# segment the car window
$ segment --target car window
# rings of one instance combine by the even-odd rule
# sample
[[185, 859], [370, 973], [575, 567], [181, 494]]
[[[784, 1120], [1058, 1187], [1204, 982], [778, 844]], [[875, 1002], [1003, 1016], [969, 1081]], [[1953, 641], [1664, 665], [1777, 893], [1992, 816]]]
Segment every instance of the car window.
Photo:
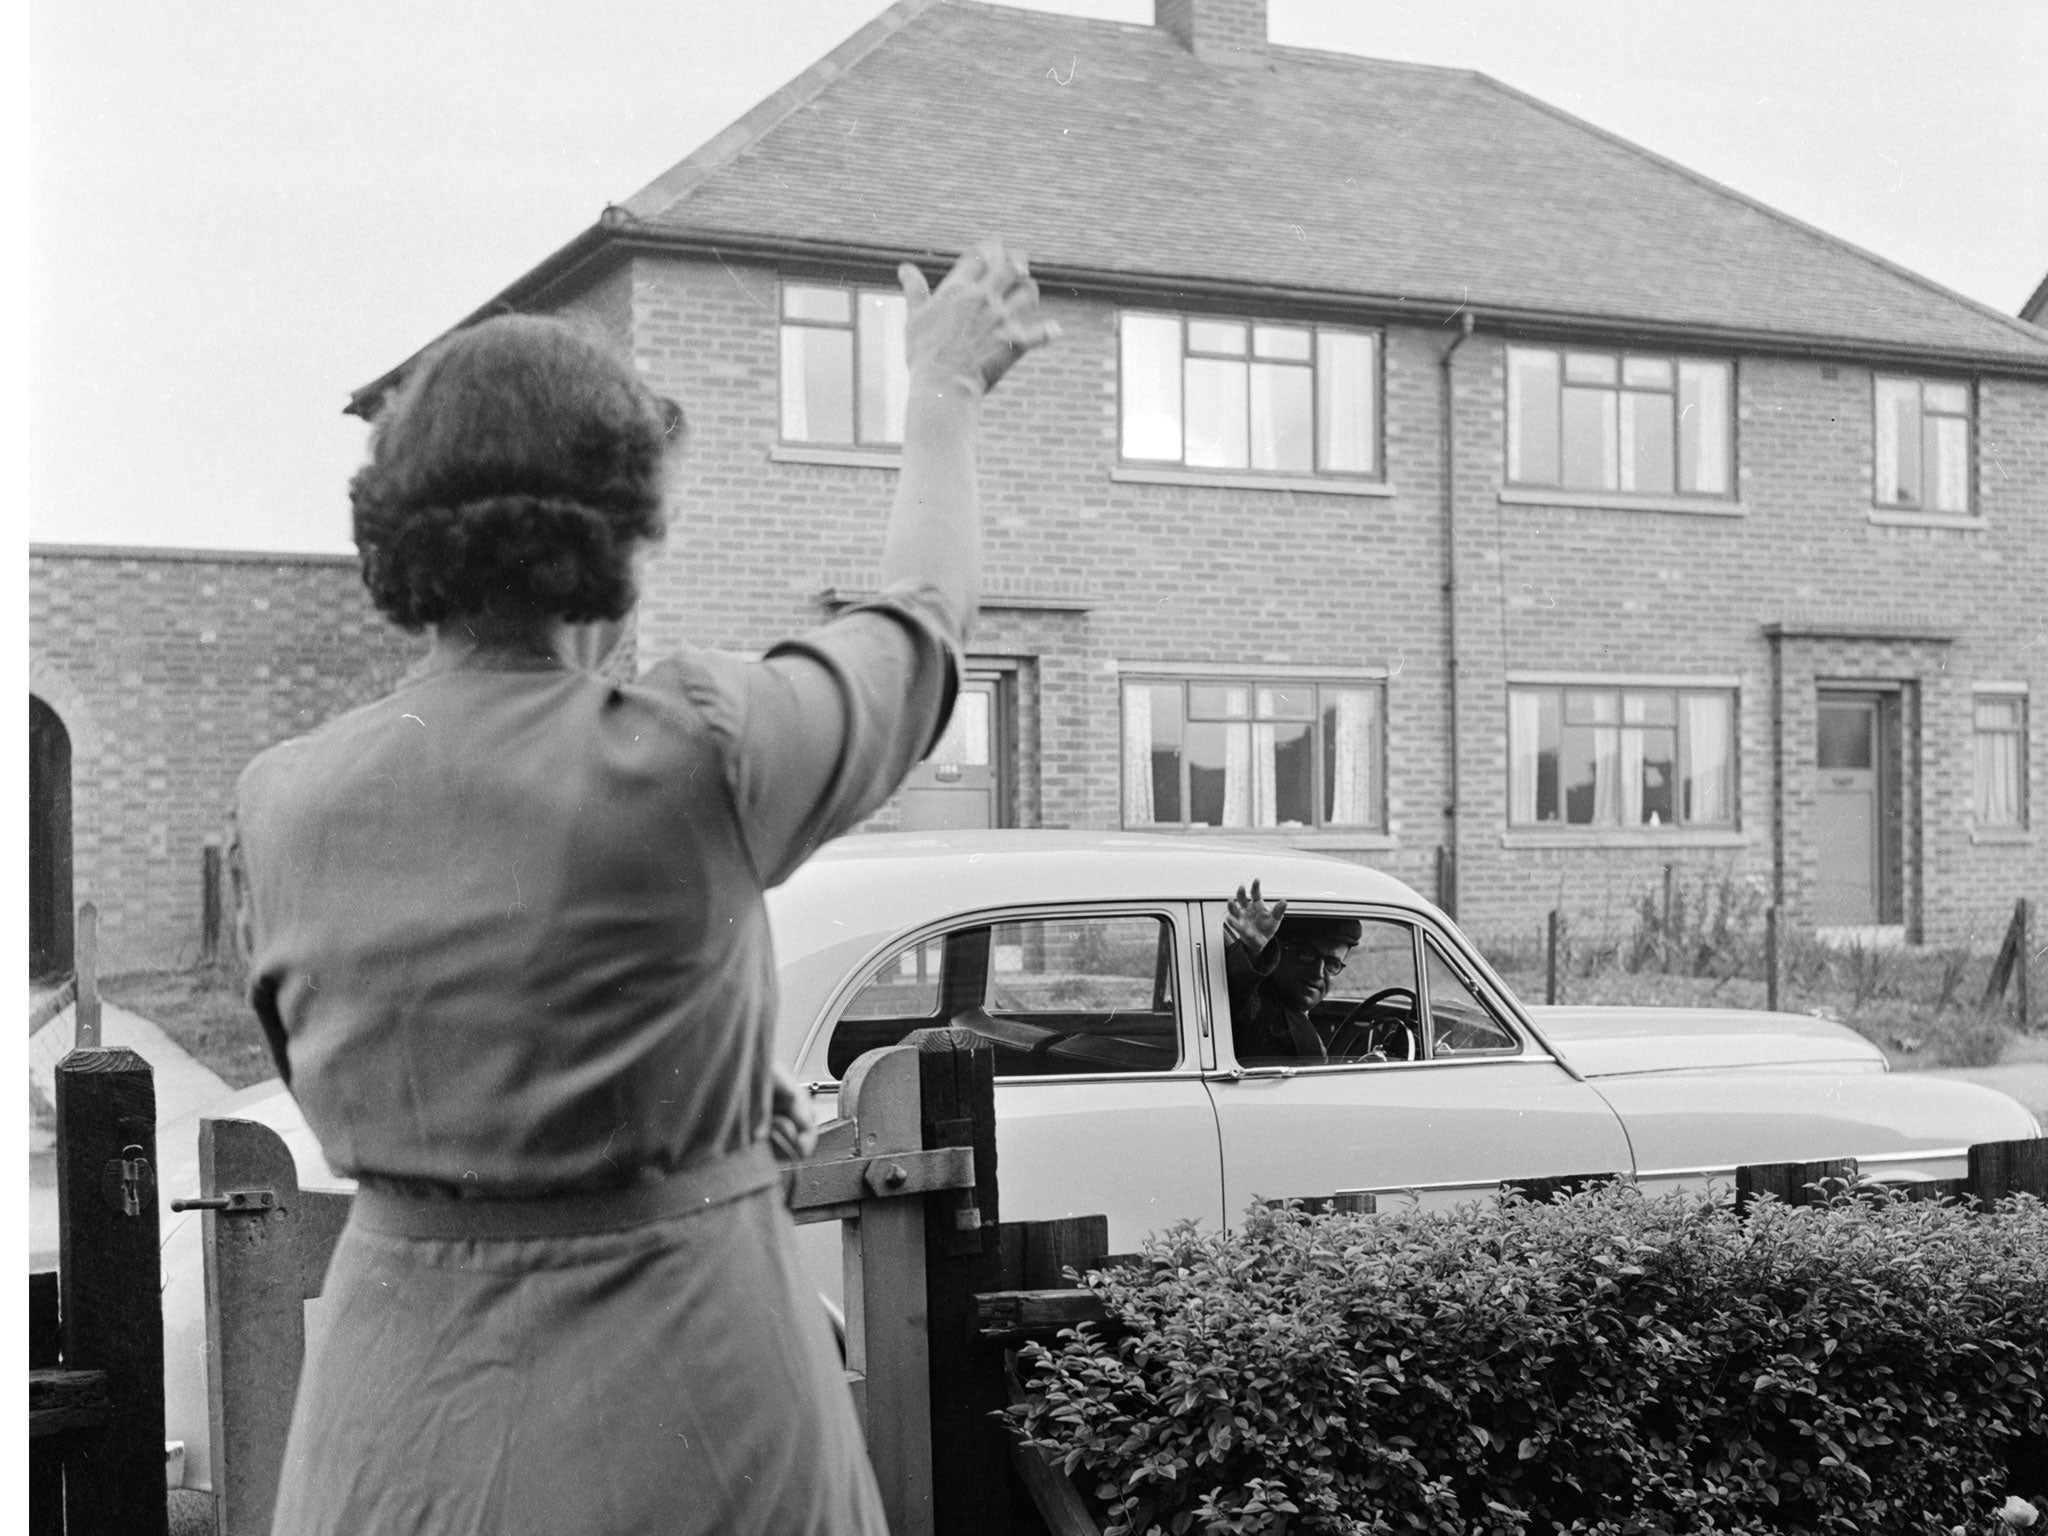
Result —
[[1240, 1065], [1319, 1064], [1413, 1059], [1420, 1054], [1420, 1031], [1415, 1028], [1418, 988], [1413, 925], [1393, 918], [1359, 918], [1359, 939], [1308, 1014], [1323, 1049], [1311, 1051], [1287, 1020], [1298, 1008], [1287, 996], [1284, 975], [1256, 972], [1234, 959], [1230, 964], [1233, 1049]]
[[1043, 1075], [1111, 1071], [1164, 1071], [1178, 1064], [1179, 1032], [1174, 993], [1174, 955], [1171, 924], [1153, 915], [1091, 915], [1023, 920], [993, 925], [984, 1006], [979, 1017], [955, 1020], [996, 1040], [998, 1074]]
[[1428, 991], [1433, 1055], [1440, 1057], [1518, 1051], [1519, 1041], [1431, 938], [1425, 942]]
[[839, 1078], [863, 1052], [896, 1043], [916, 1029], [953, 1025], [974, 1031], [994, 1043], [998, 1076], [1036, 1076], [1171, 1070], [1180, 1060], [1174, 936], [1171, 923], [1157, 915], [1106, 914], [1025, 919], [977, 925], [903, 946], [870, 971], [836, 1019], [827, 1050], [827, 1070]]

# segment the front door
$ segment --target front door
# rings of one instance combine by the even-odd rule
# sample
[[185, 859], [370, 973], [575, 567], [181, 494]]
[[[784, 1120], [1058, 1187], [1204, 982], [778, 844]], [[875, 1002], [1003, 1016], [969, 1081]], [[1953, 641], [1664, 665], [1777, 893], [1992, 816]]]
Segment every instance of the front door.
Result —
[[1884, 922], [1883, 785], [1879, 699], [1871, 695], [1824, 695], [1818, 700], [1815, 821], [1818, 874], [1814, 917], [1820, 926], [1871, 926]]
[[998, 679], [971, 677], [963, 682], [949, 726], [930, 754], [907, 777], [899, 799], [900, 829], [910, 831], [986, 828], [1004, 825], [1003, 782], [1004, 733], [998, 709], [1000, 684]]

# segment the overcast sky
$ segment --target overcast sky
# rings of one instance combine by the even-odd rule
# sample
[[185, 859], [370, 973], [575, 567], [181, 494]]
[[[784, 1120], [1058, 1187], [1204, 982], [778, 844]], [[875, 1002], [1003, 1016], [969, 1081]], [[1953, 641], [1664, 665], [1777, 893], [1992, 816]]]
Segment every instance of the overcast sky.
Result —
[[[346, 551], [346, 479], [363, 452], [363, 427], [340, 413], [349, 393], [432, 338], [881, 11], [879, 0], [431, 0], [176, 0], [38, 0], [31, 11], [30, 536], [38, 541]], [[2003, 311], [2015, 312], [2048, 267], [2047, 5], [2040, 0], [1716, 0], [1270, 0], [1276, 42], [1482, 70]], [[1032, 8], [1149, 23], [1152, 0], [1035, 0]]]

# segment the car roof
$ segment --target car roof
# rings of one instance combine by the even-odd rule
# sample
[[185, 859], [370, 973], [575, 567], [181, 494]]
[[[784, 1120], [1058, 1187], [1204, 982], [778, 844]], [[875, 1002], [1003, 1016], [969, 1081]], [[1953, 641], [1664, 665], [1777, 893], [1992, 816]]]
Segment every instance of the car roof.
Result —
[[852, 835], [828, 844], [769, 898], [779, 956], [786, 964], [819, 941], [836, 944], [866, 933], [876, 940], [960, 914], [997, 907], [1073, 902], [1219, 900], [1257, 878], [1264, 896], [1296, 902], [1366, 902], [1433, 911], [1411, 888], [1384, 873], [1326, 855], [1254, 841], [1138, 833], [1018, 829]]

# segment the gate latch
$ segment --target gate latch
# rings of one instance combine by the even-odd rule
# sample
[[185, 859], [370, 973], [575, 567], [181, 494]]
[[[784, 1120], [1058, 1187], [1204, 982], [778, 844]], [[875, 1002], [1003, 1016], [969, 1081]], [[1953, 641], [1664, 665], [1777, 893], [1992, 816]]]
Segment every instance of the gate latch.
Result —
[[154, 1197], [154, 1174], [140, 1144], [128, 1144], [122, 1148], [121, 1156], [108, 1161], [103, 1170], [101, 1189], [103, 1197], [111, 1208], [125, 1216], [137, 1216], [142, 1213], [145, 1201]]
[[171, 1204], [172, 1211], [210, 1210], [232, 1215], [264, 1213], [278, 1206], [276, 1193], [270, 1189], [230, 1190], [216, 1197], [192, 1197], [174, 1200]]

